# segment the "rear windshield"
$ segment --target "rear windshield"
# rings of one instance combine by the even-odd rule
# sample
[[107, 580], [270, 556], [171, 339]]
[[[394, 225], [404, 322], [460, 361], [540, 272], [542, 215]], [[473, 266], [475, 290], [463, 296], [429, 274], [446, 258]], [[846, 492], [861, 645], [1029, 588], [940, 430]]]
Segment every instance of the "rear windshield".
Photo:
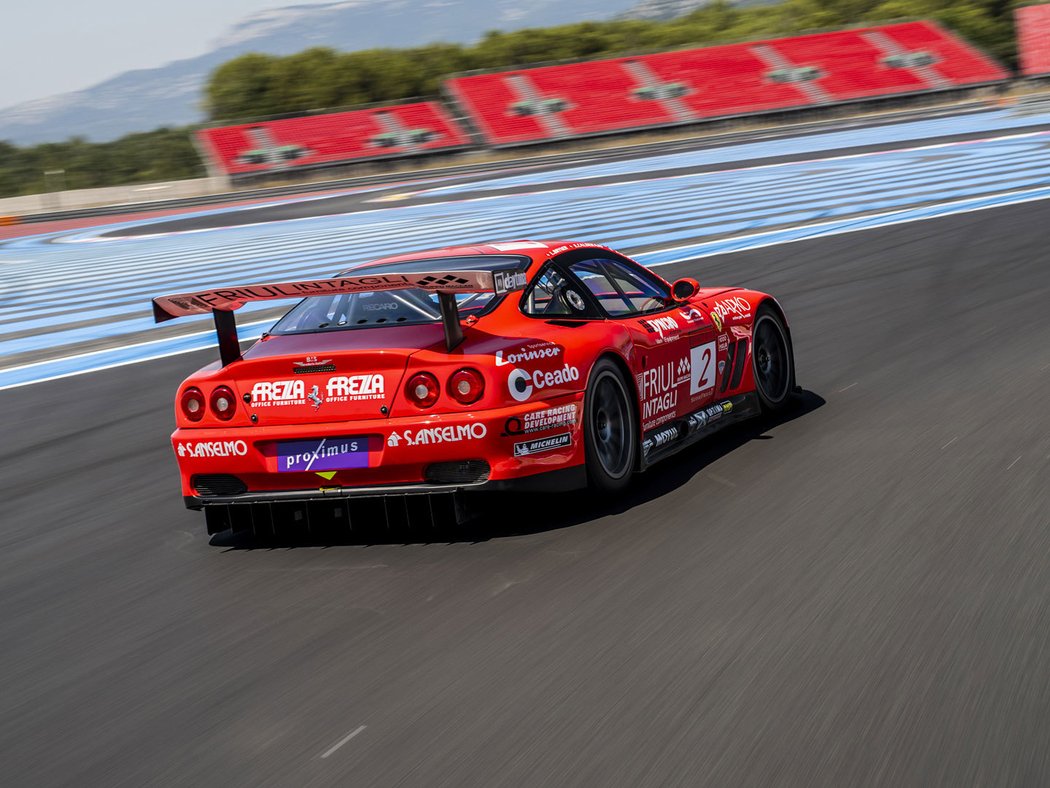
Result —
[[[437, 293], [412, 289], [332, 295], [305, 298], [294, 307], [271, 329], [270, 334], [285, 334], [366, 328], [395, 325], [416, 325], [441, 322]], [[528, 258], [516, 256], [481, 255], [468, 257], [438, 258], [368, 268], [369, 273], [403, 273], [427, 271], [485, 270], [496, 271], [524, 271], [529, 265]], [[490, 292], [456, 295], [461, 316], [481, 315], [494, 308], [502, 297]]]

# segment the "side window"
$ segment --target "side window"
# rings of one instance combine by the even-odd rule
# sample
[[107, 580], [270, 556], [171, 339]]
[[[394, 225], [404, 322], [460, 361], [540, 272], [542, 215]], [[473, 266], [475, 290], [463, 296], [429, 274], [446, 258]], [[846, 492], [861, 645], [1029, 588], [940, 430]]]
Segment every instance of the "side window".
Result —
[[564, 276], [556, 267], [548, 264], [544, 270], [540, 272], [527, 292], [521, 308], [526, 315], [536, 317], [594, 317], [583, 296], [571, 281]]
[[584, 284], [610, 317], [622, 317], [664, 310], [670, 302], [670, 295], [658, 280], [651, 279], [624, 263], [610, 259], [589, 259], [570, 264], [570, 269]]

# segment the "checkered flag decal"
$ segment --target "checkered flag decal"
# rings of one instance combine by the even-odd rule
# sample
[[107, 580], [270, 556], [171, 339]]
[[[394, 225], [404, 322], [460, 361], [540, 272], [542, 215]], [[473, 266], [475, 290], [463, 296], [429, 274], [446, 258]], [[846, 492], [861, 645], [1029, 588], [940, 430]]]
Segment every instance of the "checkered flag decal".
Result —
[[470, 284], [469, 280], [450, 274], [446, 274], [440, 277], [430, 276], [425, 276], [418, 281], [424, 285], [433, 285], [442, 287], [455, 286], [462, 287]]

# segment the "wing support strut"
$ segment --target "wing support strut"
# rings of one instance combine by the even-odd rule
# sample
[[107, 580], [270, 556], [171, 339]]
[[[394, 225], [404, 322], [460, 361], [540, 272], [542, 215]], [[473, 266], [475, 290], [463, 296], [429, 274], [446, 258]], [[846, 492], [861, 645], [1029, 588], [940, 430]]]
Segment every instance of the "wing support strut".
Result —
[[213, 315], [220, 355], [221, 365], [225, 367], [241, 359], [241, 354], [234, 312], [229, 310], [215, 309]]
[[451, 293], [440, 292], [438, 296], [442, 323], [444, 331], [446, 349], [449, 353], [464, 341], [464, 335], [460, 321], [456, 296]]

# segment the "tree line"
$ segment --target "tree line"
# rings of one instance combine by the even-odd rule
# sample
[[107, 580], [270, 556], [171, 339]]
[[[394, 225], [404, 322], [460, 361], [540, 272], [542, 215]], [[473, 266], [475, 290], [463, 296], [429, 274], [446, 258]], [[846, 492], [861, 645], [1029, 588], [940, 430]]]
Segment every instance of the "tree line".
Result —
[[192, 143], [189, 128], [164, 128], [153, 131], [131, 134], [111, 142], [93, 143], [77, 137], [61, 142], [19, 147], [0, 141], [0, 196], [15, 196], [53, 190], [76, 189], [203, 177], [206, 172]]
[[[683, 17], [667, 21], [614, 20], [508, 32], [492, 31], [471, 45], [437, 43], [413, 48], [339, 52], [326, 48], [313, 48], [285, 57], [250, 52], [215, 68], [205, 88], [204, 104], [209, 120], [230, 122], [438, 94], [442, 79], [453, 73], [478, 69], [496, 69], [557, 60], [601, 57], [744, 40], [794, 35], [802, 32], [906, 18], [935, 19], [1012, 67], [1017, 57], [1012, 13], [1019, 0], [786, 0], [773, 4], [730, 5], [726, 0], [717, 0]], [[129, 135], [108, 143], [91, 143], [79, 138], [21, 148], [0, 141], [0, 197], [44, 191], [44, 170], [65, 170], [65, 189], [198, 177], [205, 173], [190, 140], [191, 128], [168, 128]]]

